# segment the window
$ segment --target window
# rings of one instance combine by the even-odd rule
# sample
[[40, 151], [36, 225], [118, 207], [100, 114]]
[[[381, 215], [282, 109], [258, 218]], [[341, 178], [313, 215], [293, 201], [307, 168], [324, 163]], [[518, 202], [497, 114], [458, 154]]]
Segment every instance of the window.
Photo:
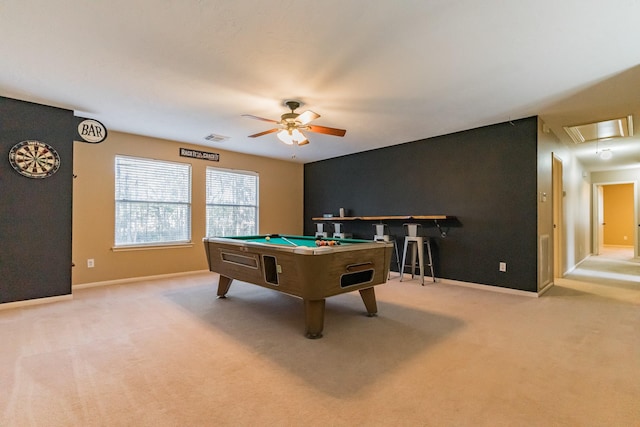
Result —
[[190, 242], [191, 228], [191, 165], [189, 164], [121, 156], [116, 156], [115, 161], [115, 246], [172, 244]]
[[251, 172], [245, 172], [222, 170], [207, 166], [206, 177], [206, 220], [207, 224], [206, 231], [207, 236], [227, 236], [256, 235], [258, 228], [258, 174]]

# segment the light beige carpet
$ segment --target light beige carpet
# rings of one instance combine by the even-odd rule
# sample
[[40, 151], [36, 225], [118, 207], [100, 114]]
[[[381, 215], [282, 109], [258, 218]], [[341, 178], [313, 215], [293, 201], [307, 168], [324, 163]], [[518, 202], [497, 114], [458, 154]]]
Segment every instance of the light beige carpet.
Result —
[[367, 318], [358, 292], [327, 299], [324, 339], [305, 339], [301, 300], [247, 284], [235, 281], [226, 300], [215, 299], [216, 274], [211, 273], [168, 279], [76, 290], [72, 301], [0, 311], [0, 426], [518, 426], [640, 426], [640, 284], [614, 279], [606, 283], [575, 272], [540, 298], [502, 294], [436, 283], [421, 287], [417, 281], [392, 281], [376, 288], [379, 317]]

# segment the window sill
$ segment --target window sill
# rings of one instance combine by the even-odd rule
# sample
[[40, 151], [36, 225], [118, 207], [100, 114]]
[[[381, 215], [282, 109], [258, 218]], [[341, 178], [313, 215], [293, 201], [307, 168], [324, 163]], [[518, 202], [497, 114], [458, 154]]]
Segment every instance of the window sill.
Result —
[[191, 248], [195, 245], [191, 242], [186, 243], [181, 243], [171, 244], [167, 243], [163, 244], [136, 245], [111, 247], [113, 248], [110, 249], [114, 252], [137, 251], [148, 250], [171, 249], [182, 248]]

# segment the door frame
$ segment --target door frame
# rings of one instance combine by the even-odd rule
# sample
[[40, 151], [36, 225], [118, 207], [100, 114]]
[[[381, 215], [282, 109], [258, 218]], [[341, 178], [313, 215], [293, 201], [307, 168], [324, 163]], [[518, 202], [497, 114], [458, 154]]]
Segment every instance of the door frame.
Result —
[[564, 210], [563, 206], [564, 196], [563, 173], [563, 159], [556, 154], [552, 152], [552, 209], [553, 257], [553, 269], [552, 273], [553, 279], [564, 276], [564, 267], [563, 263], [564, 255], [564, 243], [563, 239], [564, 221]]
[[634, 215], [635, 233], [633, 246], [634, 250], [634, 259], [639, 257], [640, 224], [638, 221], [638, 185], [637, 181], [612, 181], [610, 182], [598, 182], [592, 184], [593, 205], [592, 212], [592, 237], [592, 253], [597, 256], [601, 253], [603, 245], [603, 205], [604, 201], [603, 192], [603, 187], [607, 185], [629, 184], [633, 184], [633, 207]]

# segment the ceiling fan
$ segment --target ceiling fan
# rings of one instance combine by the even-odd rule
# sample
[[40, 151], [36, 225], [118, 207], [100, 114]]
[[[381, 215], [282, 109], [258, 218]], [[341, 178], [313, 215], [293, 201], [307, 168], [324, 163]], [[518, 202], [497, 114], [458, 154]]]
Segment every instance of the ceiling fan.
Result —
[[312, 111], [308, 110], [299, 114], [294, 111], [301, 106], [300, 101], [285, 101], [285, 105], [292, 111], [289, 113], [282, 114], [280, 121], [268, 119], [246, 114], [241, 116], [277, 124], [281, 126], [255, 134], [248, 136], [253, 138], [276, 132], [278, 139], [287, 144], [291, 145], [295, 144], [300, 145], [304, 145], [309, 143], [308, 139], [301, 131], [308, 131], [342, 137], [346, 134], [346, 130], [308, 124], [312, 121], [320, 117], [320, 115]]

